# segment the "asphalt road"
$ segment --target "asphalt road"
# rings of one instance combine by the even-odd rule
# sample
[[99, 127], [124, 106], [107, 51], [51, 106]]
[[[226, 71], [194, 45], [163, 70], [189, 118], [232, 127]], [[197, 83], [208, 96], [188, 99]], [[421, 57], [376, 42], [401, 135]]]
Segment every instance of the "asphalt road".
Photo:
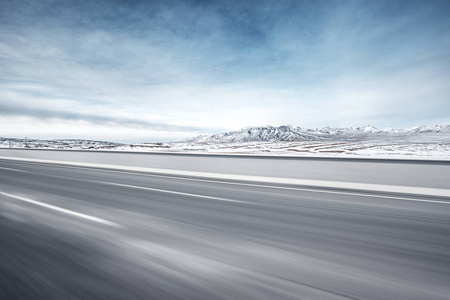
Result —
[[215, 173], [285, 178], [295, 178], [311, 180], [338, 181], [378, 184], [450, 189], [450, 160], [442, 161], [420, 160], [355, 158], [332, 157], [328, 158], [267, 156], [188, 154], [136, 152], [77, 150], [72, 151], [64, 150], [9, 149], [7, 149], [3, 147], [0, 151], [0, 157], [12, 157], [101, 164], [109, 164], [121, 166], [141, 167], [174, 170]]
[[[450, 199], [401, 195], [386, 195], [359, 191], [319, 189], [276, 185], [264, 186], [251, 183], [214, 180], [35, 163], [0, 160], [0, 299], [390, 299], [450, 299]], [[431, 164], [422, 167], [431, 173], [447, 174], [449, 166]], [[444, 177], [437, 186], [444, 189], [449, 179]]]

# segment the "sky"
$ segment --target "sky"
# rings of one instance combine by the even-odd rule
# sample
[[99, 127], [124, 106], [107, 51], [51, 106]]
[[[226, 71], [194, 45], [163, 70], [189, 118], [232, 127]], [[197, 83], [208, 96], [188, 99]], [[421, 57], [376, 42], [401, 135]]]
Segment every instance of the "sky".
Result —
[[379, 128], [405, 128], [421, 125], [450, 124], [450, 1], [395, 1], [331, 1], [272, 0], [268, 1], [205, 1], [174, 0], [156, 1], [62, 1], [32, 0], [10, 1], [0, 0], [0, 137], [55, 138], [79, 138], [133, 143], [142, 142], [171, 141], [202, 134], [236, 130], [244, 127], [289, 124], [307, 128], [363, 126], [369, 124]]

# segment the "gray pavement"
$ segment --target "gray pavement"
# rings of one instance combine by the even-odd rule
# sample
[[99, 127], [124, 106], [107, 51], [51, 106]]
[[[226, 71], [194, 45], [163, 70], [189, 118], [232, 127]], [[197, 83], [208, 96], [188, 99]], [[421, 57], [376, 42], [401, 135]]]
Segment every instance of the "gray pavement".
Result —
[[[231, 182], [151, 174], [0, 160], [0, 225], [0, 299], [419, 299], [450, 299], [450, 199], [401, 195], [388, 195], [324, 189], [313, 190], [275, 185], [265, 187], [243, 182]], [[416, 179], [424, 187], [449, 188], [449, 166], [445, 164], [369, 162], [361, 161], [359, 167], [351, 161], [328, 161], [312, 160], [305, 163], [298, 174], [328, 180], [340, 172], [348, 174], [346, 178], [376, 178], [362, 182], [390, 183], [391, 176], [395, 184], [413, 185]], [[269, 159], [249, 162], [244, 158], [217, 157], [216, 167], [222, 170], [232, 166], [239, 172], [252, 172], [251, 165], [258, 166], [258, 175], [267, 171], [282, 172], [282, 167]], [[175, 168], [177, 163], [183, 168], [213, 168], [215, 158], [208, 158], [209, 165], [198, 166], [190, 159], [182, 163], [184, 156], [166, 157], [166, 164], [153, 157], [162, 167]], [[82, 216], [94, 217], [118, 225], [112, 226]], [[241, 170], [235, 163], [240, 158]], [[138, 158], [129, 159], [133, 165]], [[146, 165], [153, 165], [141, 158]]]

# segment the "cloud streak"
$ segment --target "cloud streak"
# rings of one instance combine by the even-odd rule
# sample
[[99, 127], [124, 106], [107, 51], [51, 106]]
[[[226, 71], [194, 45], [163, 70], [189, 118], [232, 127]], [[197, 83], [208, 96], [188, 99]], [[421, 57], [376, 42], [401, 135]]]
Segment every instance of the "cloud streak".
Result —
[[[15, 116], [30, 117], [42, 120], [54, 120], [77, 121], [85, 121], [94, 124], [121, 126], [126, 126], [139, 127], [155, 131], [170, 131], [193, 132], [201, 132], [205, 130], [205, 128], [192, 126], [186, 126], [162, 123], [163, 122], [154, 122], [141, 120], [134, 118], [115, 117], [113, 116], [101, 115], [54, 110], [49, 110], [30, 107], [20, 107], [15, 104], [9, 104], [0, 103], [0, 116], [9, 117]], [[222, 130], [217, 128], [216, 128], [216, 130]]]

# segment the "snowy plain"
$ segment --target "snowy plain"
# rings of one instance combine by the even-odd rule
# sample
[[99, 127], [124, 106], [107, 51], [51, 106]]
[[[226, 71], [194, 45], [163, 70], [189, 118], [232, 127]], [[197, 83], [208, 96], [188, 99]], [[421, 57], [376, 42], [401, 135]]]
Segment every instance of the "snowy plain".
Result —
[[336, 128], [308, 129], [292, 126], [285, 126], [275, 127], [271, 126], [246, 128], [238, 131], [195, 137], [176, 142], [160, 143], [144, 143], [128, 144], [100, 141], [68, 139], [56, 140], [47, 140], [8, 138], [0, 138], [0, 148], [9, 148], [56, 149], [75, 150], [88, 150], [150, 152], [195, 153], [265, 155], [300, 156], [373, 157], [412, 158], [429, 158], [450, 159], [450, 125], [440, 125], [435, 126], [425, 126], [408, 129], [387, 129], [379, 130], [372, 126], [352, 128]]

